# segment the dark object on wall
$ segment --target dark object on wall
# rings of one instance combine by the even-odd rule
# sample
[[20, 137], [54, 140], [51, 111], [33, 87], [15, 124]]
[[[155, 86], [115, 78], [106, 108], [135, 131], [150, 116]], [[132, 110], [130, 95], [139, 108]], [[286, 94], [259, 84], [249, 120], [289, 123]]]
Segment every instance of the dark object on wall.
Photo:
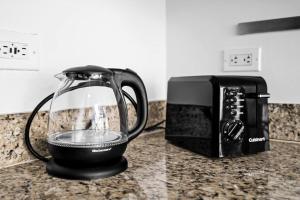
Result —
[[295, 16], [297, 17], [292, 17], [275, 19], [259, 21], [240, 23], [238, 24], [237, 31], [239, 35], [249, 34], [254, 33], [259, 33], [266, 32], [279, 31], [296, 29], [300, 29], [300, 16]]
[[195, 76], [193, 77], [174, 77], [169, 80], [168, 85], [166, 122], [166, 133], [165, 138], [174, 144], [188, 149], [194, 152], [203, 154], [212, 157], [218, 157], [237, 156], [256, 153], [269, 150], [268, 111], [268, 96], [266, 83], [262, 77], [246, 76]]

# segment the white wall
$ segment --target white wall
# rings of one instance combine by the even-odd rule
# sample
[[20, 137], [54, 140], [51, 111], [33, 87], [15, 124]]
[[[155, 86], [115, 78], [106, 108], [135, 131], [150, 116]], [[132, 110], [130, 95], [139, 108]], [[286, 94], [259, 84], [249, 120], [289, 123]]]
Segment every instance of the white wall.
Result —
[[[228, 0], [224, 1], [220, 0], [167, 0], [167, 72], [168, 76], [198, 75], [213, 74], [227, 74], [256, 75], [263, 76], [267, 81], [271, 95], [270, 102], [277, 103], [300, 103], [300, 30], [252, 34], [239, 36], [235, 34], [237, 24], [243, 22], [276, 18], [295, 16], [300, 16], [300, 0]], [[262, 72], [241, 72], [237, 73], [227, 72], [222, 72], [222, 62], [223, 56], [222, 51], [227, 48], [259, 47], [258, 46], [262, 47]]]
[[[0, 113], [15, 113], [31, 111], [40, 100], [56, 89], [58, 81], [52, 76], [69, 67], [91, 64], [109, 67], [124, 68], [129, 67], [138, 72], [145, 82], [150, 100], [166, 99], [166, 76], [200, 75], [207, 74], [235, 74], [260, 75], [266, 78], [272, 97], [269, 102], [290, 103], [300, 103], [300, 93], [297, 87], [300, 83], [300, 30], [253, 34], [240, 36], [235, 34], [235, 28], [238, 23], [249, 21], [300, 15], [300, 1], [296, 0], [243, 0], [167, 0], [167, 8], [165, 0], [73, 0], [51, 0], [46, 1], [34, 0], [0, 0], [0, 29], [12, 30], [22, 32], [38, 33], [41, 39], [40, 58], [40, 72], [8, 71], [0, 71], [0, 86], [1, 90], [0, 107]], [[234, 73], [222, 72], [222, 50], [228, 48], [258, 47], [262, 46], [262, 72], [244, 72]], [[167, 70], [166, 67], [166, 48], [168, 49], [167, 58]], [[167, 42], [165, 35], [167, 26]], [[167, 9], [167, 24], [165, 17]]]
[[107, 67], [124, 68], [133, 68], [143, 79], [147, 89], [149, 100], [156, 100], [165, 99], [166, 72], [165, 17], [165, 0], [88, 0], [50, 0], [46, 1], [36, 0], [0, 0], [0, 29], [12, 30], [22, 32], [38, 33], [41, 39], [40, 60], [40, 72], [18, 71], [0, 71], [0, 86], [1, 90], [0, 107], [0, 113], [14, 113], [31, 111], [38, 102], [57, 88], [58, 81], [52, 76], [69, 67], [91, 64]]

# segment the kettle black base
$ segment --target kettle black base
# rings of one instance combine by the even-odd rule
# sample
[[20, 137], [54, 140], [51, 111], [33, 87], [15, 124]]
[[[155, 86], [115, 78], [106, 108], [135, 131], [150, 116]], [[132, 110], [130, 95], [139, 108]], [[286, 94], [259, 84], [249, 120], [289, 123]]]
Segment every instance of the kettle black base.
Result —
[[104, 164], [93, 167], [86, 167], [74, 168], [72, 167], [59, 164], [52, 159], [50, 159], [48, 163], [47, 161], [46, 169], [49, 175], [60, 178], [75, 180], [89, 180], [109, 177], [120, 173], [126, 170], [128, 166], [128, 163], [125, 157], [121, 157], [121, 158], [113, 162], [107, 163], [109, 164]]

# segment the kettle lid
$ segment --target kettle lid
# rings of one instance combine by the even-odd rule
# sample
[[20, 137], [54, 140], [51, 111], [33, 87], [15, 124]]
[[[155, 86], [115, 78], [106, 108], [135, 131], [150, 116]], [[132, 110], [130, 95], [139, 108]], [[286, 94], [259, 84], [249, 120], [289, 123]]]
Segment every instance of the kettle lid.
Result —
[[76, 73], [74, 74], [78, 73], [91, 74], [96, 72], [97, 73], [109, 74], [113, 74], [113, 72], [107, 68], [102, 67], [98, 66], [91, 65], [87, 65], [87, 66], [74, 67], [70, 68], [67, 69], [62, 72], [66, 74], [69, 73]]

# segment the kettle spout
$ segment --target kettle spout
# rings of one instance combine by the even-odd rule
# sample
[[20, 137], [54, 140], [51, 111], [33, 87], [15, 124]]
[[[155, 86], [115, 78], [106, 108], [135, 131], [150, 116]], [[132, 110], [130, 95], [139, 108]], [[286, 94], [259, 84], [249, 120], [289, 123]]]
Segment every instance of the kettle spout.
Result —
[[59, 73], [55, 75], [54, 76], [54, 77], [60, 80], [60, 81], [64, 79], [65, 78], [65, 74], [63, 73]]

